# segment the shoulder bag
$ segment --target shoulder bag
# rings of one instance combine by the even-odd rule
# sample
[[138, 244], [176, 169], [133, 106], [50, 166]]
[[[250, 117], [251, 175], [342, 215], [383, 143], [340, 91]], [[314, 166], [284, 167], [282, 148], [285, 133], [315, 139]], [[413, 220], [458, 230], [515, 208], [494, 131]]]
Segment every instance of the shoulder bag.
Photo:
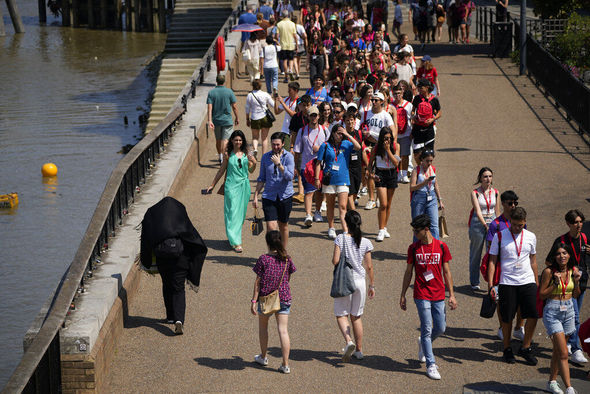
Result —
[[343, 239], [343, 247], [338, 265], [335, 266], [333, 274], [333, 280], [331, 288], [330, 296], [334, 298], [345, 297], [355, 292], [356, 288], [354, 282], [351, 264], [346, 260], [346, 241]]
[[266, 105], [263, 105], [255, 95], [253, 91], [251, 93], [253, 97], [254, 97], [261, 107], [263, 107], [265, 111], [265, 115], [267, 119], [268, 120], [272, 123], [276, 121], [276, 118], [274, 114], [270, 111]]
[[276, 290], [269, 294], [265, 296], [259, 296], [258, 300], [261, 310], [263, 314], [271, 314], [276, 312], [280, 310], [280, 299], [278, 290], [279, 290], [281, 284], [288, 266], [288, 259], [285, 263], [285, 268], [282, 275]]

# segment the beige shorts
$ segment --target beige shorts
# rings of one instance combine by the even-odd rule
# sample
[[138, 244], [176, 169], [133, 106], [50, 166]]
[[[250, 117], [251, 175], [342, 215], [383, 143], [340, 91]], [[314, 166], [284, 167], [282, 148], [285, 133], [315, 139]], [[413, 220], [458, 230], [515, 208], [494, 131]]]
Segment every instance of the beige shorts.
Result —
[[322, 193], [327, 194], [349, 193], [349, 187], [346, 185], [323, 185], [322, 188]]

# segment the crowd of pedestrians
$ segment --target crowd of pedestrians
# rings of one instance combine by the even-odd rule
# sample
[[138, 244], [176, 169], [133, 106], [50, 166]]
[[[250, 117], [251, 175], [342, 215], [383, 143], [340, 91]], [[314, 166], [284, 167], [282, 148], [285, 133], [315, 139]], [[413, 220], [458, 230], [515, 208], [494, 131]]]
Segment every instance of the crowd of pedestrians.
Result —
[[[262, 202], [269, 252], [259, 258], [254, 269], [257, 276], [252, 301], [252, 313], [259, 316], [261, 353], [254, 358], [257, 363], [266, 365], [268, 315], [257, 308], [258, 298], [279, 290], [280, 308], [276, 315], [283, 354], [280, 372], [289, 373], [287, 319], [292, 301], [288, 281], [295, 268], [287, 252], [290, 221], [299, 220], [308, 228], [327, 219], [326, 236], [334, 242], [333, 265], [346, 261], [352, 268], [355, 291], [350, 296], [334, 298], [334, 313], [345, 342], [342, 360], [362, 359], [362, 316], [366, 299], [375, 297], [375, 276], [371, 260], [372, 242], [361, 234], [362, 215], [359, 201], [367, 196], [363, 211], [377, 210], [376, 242], [381, 242], [402, 228], [392, 212], [392, 201], [399, 186], [409, 188], [413, 239], [408, 241], [407, 265], [399, 303], [402, 310], [407, 310], [406, 291], [415, 275], [413, 295], [420, 322], [418, 357], [430, 378], [441, 379], [432, 349], [432, 342], [445, 331], [445, 291], [451, 311], [457, 307], [451, 272], [451, 251], [441, 239], [439, 218], [445, 209], [434, 163], [436, 137], [446, 132], [436, 127], [442, 113], [440, 76], [430, 55], [416, 56], [407, 35], [401, 33], [403, 18], [400, 1], [395, 1], [393, 26], [387, 26], [387, 2], [373, 1], [365, 8], [355, 1], [304, 2], [297, 13], [288, 2], [280, 1], [274, 4], [263, 2], [258, 10], [258, 23], [264, 30], [244, 36], [242, 50], [252, 88], [246, 99], [246, 123], [251, 129], [252, 147], [249, 151], [244, 133], [238, 130], [226, 137], [239, 115], [232, 123], [229, 107], [236, 101], [228, 95], [225, 99], [226, 115], [219, 127], [219, 140], [229, 140], [220, 168], [207, 192], [211, 191], [226, 171], [224, 213], [228, 240], [237, 253], [242, 251], [241, 230], [250, 196], [248, 176], [259, 161], [259, 173], [252, 203], [257, 210]], [[532, 365], [538, 364], [531, 344], [537, 321], [541, 316], [554, 347], [548, 389], [555, 393], [562, 392], [554, 378], [560, 373], [569, 393], [571, 388], [567, 364], [568, 350], [574, 362], [585, 363], [577, 334], [580, 322], [579, 313], [587, 280], [587, 240], [580, 231], [585, 216], [579, 211], [569, 211], [565, 219], [571, 231], [557, 238], [542, 270], [537, 267], [535, 234], [526, 229], [527, 213], [512, 190], [501, 192], [494, 187], [492, 168], [480, 168], [471, 195], [471, 212], [468, 219], [469, 281], [474, 294], [480, 291], [480, 266], [485, 260], [487, 291], [496, 300], [500, 327], [497, 334], [503, 342], [503, 359], [508, 363], [516, 362], [510, 339], [514, 336], [523, 342], [516, 354]], [[409, 18], [419, 42], [440, 41], [442, 25], [447, 19], [450, 40], [468, 43], [473, 2], [468, 0], [434, 1], [411, 1]], [[301, 90], [301, 64], [309, 71], [310, 89]], [[292, 218], [292, 205], [303, 202], [305, 212], [301, 218]], [[287, 83], [288, 97], [282, 97], [277, 90], [280, 82]], [[219, 113], [214, 96], [209, 113]], [[336, 229], [335, 208], [339, 213], [341, 232]], [[266, 82], [266, 92], [261, 90], [260, 69]], [[275, 117], [284, 116], [281, 127]], [[212, 127], [218, 128], [214, 115]]]

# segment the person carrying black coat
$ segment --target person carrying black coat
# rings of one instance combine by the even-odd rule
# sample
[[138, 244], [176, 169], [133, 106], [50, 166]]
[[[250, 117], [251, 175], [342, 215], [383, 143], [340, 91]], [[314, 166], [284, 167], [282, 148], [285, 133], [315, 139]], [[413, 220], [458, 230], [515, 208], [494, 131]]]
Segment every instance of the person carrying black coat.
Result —
[[175, 333], [180, 336], [183, 332], [183, 327], [185, 320], [185, 279], [198, 289], [203, 264], [208, 250], [204, 242], [188, 216], [185, 206], [177, 200], [167, 196], [146, 211], [142, 224], [140, 257], [142, 265], [147, 268], [151, 267], [153, 254], [156, 259], [156, 264], [162, 279], [164, 304], [166, 309], [166, 319], [168, 323], [175, 325]]

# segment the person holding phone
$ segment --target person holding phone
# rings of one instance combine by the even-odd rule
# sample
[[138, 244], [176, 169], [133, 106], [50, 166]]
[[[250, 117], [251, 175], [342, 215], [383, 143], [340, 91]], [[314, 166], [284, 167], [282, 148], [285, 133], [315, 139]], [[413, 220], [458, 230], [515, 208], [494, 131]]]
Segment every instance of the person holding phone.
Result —
[[439, 239], [438, 212], [438, 208], [444, 209], [438, 183], [436, 180], [436, 168], [432, 165], [435, 155], [432, 149], [427, 149], [416, 155], [420, 157], [420, 163], [412, 173], [410, 182], [411, 204], [411, 216], [414, 218], [422, 214], [427, 214], [430, 219], [430, 232], [434, 238]]
[[227, 237], [231, 246], [237, 254], [243, 252], [242, 243], [242, 227], [245, 220], [247, 208], [250, 197], [251, 190], [248, 175], [254, 171], [256, 167], [256, 159], [247, 149], [248, 144], [244, 133], [240, 130], [235, 130], [230, 137], [230, 142], [224, 155], [224, 159], [210, 186], [201, 192], [205, 194], [210, 194], [221, 177], [227, 172], [225, 181], [223, 186], [224, 204], [224, 218]]
[[[386, 226], [390, 215], [392, 199], [395, 191], [398, 185], [398, 166], [401, 160], [399, 156], [399, 147], [389, 127], [383, 127], [380, 132], [377, 143], [371, 152], [369, 163], [367, 167], [368, 175], [373, 177], [380, 205], [378, 209], [378, 219], [379, 231], [375, 241], [381, 242], [386, 238], [391, 238]], [[371, 174], [373, 168], [375, 168], [374, 175]]]

